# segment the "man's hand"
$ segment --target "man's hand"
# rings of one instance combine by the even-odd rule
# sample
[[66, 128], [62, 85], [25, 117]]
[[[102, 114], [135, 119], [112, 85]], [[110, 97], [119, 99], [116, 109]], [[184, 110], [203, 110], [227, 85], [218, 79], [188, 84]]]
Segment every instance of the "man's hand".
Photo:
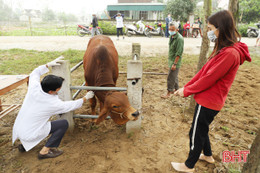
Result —
[[171, 68], [172, 71], [175, 71], [176, 69], [176, 65], [174, 63]]
[[184, 97], [184, 88], [182, 88], [178, 89], [178, 90], [174, 92], [174, 95]]
[[46, 64], [48, 67], [56, 66], [60, 65], [60, 64], [64, 58], [65, 57], [61, 56], [60, 57]]
[[87, 100], [94, 97], [94, 92], [93, 91], [89, 91], [86, 95], [87, 96], [84, 96]]

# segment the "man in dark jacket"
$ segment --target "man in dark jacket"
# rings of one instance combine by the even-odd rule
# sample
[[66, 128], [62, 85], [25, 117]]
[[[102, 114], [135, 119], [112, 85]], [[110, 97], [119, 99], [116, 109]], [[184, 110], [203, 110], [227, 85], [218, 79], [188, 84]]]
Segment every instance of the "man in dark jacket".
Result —
[[92, 38], [95, 34], [98, 35], [99, 34], [98, 27], [97, 29], [98, 23], [97, 18], [95, 14], [91, 15], [93, 16], [92, 19], [92, 23], [91, 23], [93, 27], [92, 26], [92, 30], [91, 32]]
[[166, 36], [168, 39], [169, 36], [169, 32], [168, 34], [169, 29], [168, 31], [169, 27], [169, 23], [172, 22], [171, 14], [167, 14], [169, 15], [165, 18], [166, 24], [165, 38]]

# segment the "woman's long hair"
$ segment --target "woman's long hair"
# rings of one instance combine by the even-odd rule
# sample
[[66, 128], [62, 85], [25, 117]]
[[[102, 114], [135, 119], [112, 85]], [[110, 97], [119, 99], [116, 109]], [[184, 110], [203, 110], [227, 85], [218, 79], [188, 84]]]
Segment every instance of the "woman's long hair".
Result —
[[219, 53], [220, 50], [225, 47], [233, 46], [235, 43], [241, 40], [241, 37], [236, 28], [234, 20], [232, 15], [229, 11], [225, 10], [222, 10], [212, 15], [208, 18], [208, 22], [213, 25], [219, 30], [219, 34], [217, 39], [216, 40], [213, 52], [209, 58], [210, 59]]

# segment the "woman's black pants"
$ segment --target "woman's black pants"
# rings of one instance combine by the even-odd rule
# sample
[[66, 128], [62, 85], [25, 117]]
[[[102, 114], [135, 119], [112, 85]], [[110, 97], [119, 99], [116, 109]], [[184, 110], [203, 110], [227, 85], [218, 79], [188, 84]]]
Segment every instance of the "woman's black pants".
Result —
[[117, 37], [119, 37], [119, 31], [122, 36], [123, 34], [123, 28], [117, 28]]
[[202, 149], [205, 156], [212, 156], [212, 154], [209, 137], [208, 135], [209, 127], [210, 124], [218, 113], [220, 111], [209, 109], [198, 104], [197, 103], [192, 124], [192, 126], [189, 133], [190, 141], [190, 150], [188, 158], [185, 162], [185, 165], [189, 168], [194, 168], [194, 167], [200, 156]]

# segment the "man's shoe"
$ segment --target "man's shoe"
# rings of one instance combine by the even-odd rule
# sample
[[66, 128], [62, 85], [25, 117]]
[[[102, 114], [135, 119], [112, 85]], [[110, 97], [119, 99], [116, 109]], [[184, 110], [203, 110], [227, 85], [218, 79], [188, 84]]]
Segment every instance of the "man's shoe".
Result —
[[161, 98], [168, 99], [166, 98], [171, 98], [173, 96], [174, 92], [173, 91], [169, 91], [165, 94], [161, 95]]
[[23, 145], [21, 144], [19, 144], [18, 147], [19, 152], [25, 152], [26, 151]]
[[56, 148], [50, 148], [50, 149], [53, 153], [57, 153], [62, 152], [63, 154], [63, 150], [59, 150]]
[[55, 149], [57, 150], [53, 149], [50, 149], [48, 153], [46, 154], [40, 154], [39, 152], [38, 157], [38, 159], [41, 159], [39, 160], [49, 158], [54, 158], [59, 156], [64, 153], [62, 152], [64, 151], [59, 150]]

